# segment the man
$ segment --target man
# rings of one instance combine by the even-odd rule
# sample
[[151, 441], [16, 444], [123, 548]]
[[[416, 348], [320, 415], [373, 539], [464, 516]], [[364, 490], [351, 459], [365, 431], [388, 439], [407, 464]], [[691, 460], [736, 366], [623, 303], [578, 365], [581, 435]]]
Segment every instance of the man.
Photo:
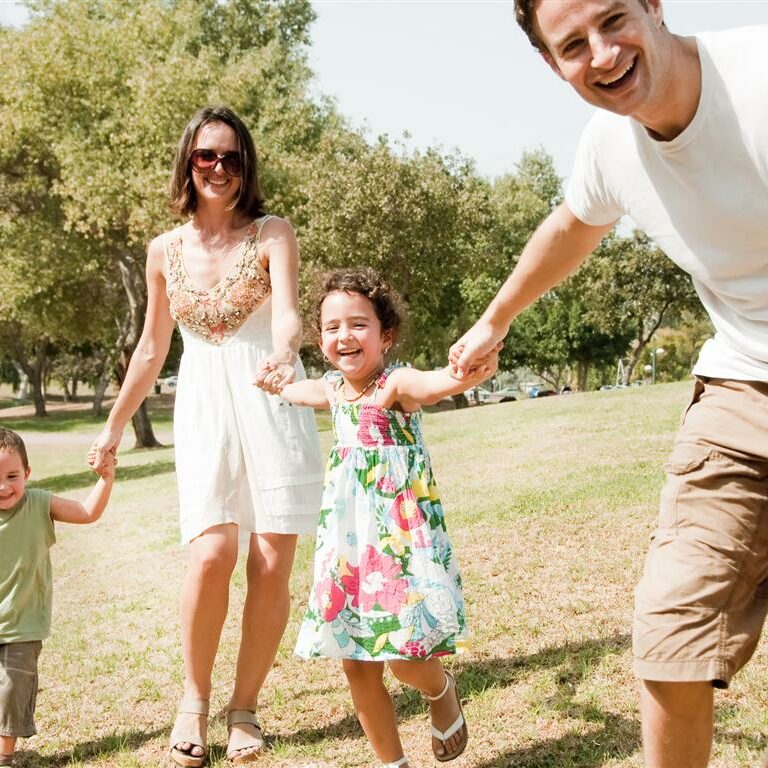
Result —
[[688, 38], [673, 35], [664, 24], [661, 0], [515, 0], [517, 20], [552, 69], [598, 110], [583, 134], [564, 201], [533, 234], [513, 272], [476, 325], [456, 343], [449, 354], [459, 376], [507, 334], [511, 321], [527, 306], [574, 271], [622, 216], [628, 213], [691, 278], [717, 332], [702, 348], [695, 370], [696, 390], [672, 452], [658, 522], [636, 597], [633, 642], [636, 672], [641, 681], [641, 708], [646, 765], [656, 768], [698, 768], [707, 764], [712, 742], [713, 687], [724, 687], [753, 653], [768, 607], [768, 60], [768, 27], [754, 27]]

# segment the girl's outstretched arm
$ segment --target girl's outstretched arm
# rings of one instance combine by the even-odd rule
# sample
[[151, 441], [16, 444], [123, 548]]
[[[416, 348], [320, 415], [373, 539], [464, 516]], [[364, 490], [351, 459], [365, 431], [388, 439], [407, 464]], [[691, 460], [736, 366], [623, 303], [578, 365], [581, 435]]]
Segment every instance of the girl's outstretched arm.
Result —
[[[322, 379], [307, 379], [289, 383], [282, 386], [279, 393], [282, 398], [296, 405], [304, 406], [321, 409], [326, 409], [330, 407], [325, 384]], [[262, 386], [258, 380], [253, 383], [266, 391], [272, 391], [266, 386]]]
[[420, 406], [433, 404], [445, 397], [457, 394], [478, 385], [495, 374], [498, 367], [498, 352], [492, 352], [477, 363], [476, 367], [463, 379], [458, 380], [451, 375], [450, 366], [434, 371], [425, 371], [404, 367], [395, 369], [388, 377], [379, 401], [382, 406], [389, 407], [396, 405], [404, 411], [417, 410]]

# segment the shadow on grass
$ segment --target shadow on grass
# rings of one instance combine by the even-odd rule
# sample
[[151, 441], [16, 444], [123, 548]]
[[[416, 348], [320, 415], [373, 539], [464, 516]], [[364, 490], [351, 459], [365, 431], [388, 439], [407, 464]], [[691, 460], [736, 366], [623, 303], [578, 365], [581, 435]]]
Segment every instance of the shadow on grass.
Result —
[[[512, 686], [534, 672], [544, 669], [559, 669], [556, 694], [542, 702], [554, 715], [603, 725], [602, 729], [593, 734], [571, 734], [561, 739], [544, 741], [522, 750], [514, 750], [476, 768], [500, 768], [509, 766], [591, 768], [602, 764], [605, 759], [632, 753], [640, 746], [639, 723], [576, 701], [579, 684], [590, 676], [600, 660], [610, 655], [623, 653], [630, 645], [629, 635], [617, 635], [547, 648], [533, 654], [508, 658], [491, 658], [452, 667], [464, 700], [470, 700], [487, 690]], [[330, 739], [342, 739], [360, 736], [360, 726], [355, 716], [347, 716], [329, 726], [303, 729], [290, 734], [276, 736], [274, 740], [286, 744], [311, 744]], [[423, 714], [426, 710], [424, 698], [412, 688], [405, 688], [394, 698], [399, 721]]]
[[[31, 488], [39, 488], [57, 493], [89, 487], [95, 484], [97, 476], [92, 470], [86, 470], [82, 472], [50, 476], [38, 481], [32, 481], [27, 485]], [[118, 466], [116, 476], [117, 482], [145, 478], [174, 471], [176, 465], [171, 461], [156, 461], [136, 466], [124, 467]]]
[[17, 751], [14, 763], [15, 768], [64, 768], [75, 763], [87, 761], [89, 758], [104, 757], [122, 752], [135, 750], [146, 742], [154, 739], [166, 732], [163, 728], [151, 731], [130, 730], [123, 733], [113, 733], [94, 740], [76, 745], [72, 750], [59, 752], [49, 756], [42, 756], [35, 751], [27, 750]]

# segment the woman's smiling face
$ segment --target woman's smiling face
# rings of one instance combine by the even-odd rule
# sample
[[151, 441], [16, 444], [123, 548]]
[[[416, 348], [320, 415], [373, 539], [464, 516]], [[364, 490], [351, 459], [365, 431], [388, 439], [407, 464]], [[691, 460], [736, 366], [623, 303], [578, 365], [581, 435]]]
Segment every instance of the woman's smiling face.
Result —
[[[201, 172], [193, 167], [191, 172], [198, 203], [206, 201], [210, 203], [225, 202], [228, 206], [235, 198], [241, 185], [241, 177], [228, 175], [223, 168], [221, 162], [217, 162], [212, 168]], [[234, 130], [229, 126], [221, 122], [212, 122], [204, 125], [200, 128], [195, 139], [193, 150], [202, 149], [212, 150], [219, 155], [239, 151], [237, 136]]]

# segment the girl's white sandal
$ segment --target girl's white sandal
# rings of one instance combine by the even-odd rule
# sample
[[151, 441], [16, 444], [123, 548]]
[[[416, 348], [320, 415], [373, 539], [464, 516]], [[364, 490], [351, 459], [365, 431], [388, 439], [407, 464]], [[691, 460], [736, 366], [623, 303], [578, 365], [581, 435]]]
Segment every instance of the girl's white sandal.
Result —
[[436, 696], [431, 696], [424, 694], [429, 701], [436, 701], [444, 697], [450, 688], [453, 687], [459, 710], [459, 714], [452, 724], [444, 731], [439, 730], [433, 725], [431, 725], [431, 731], [433, 736], [443, 743], [456, 733], [463, 731], [461, 740], [457, 748], [451, 752], [447, 752], [439, 754], [433, 750], [434, 758], [440, 762], [446, 762], [454, 759], [461, 755], [467, 745], [468, 737], [468, 733], [459, 695], [455, 680], [449, 671], [445, 671], [445, 685], [441, 693]]

